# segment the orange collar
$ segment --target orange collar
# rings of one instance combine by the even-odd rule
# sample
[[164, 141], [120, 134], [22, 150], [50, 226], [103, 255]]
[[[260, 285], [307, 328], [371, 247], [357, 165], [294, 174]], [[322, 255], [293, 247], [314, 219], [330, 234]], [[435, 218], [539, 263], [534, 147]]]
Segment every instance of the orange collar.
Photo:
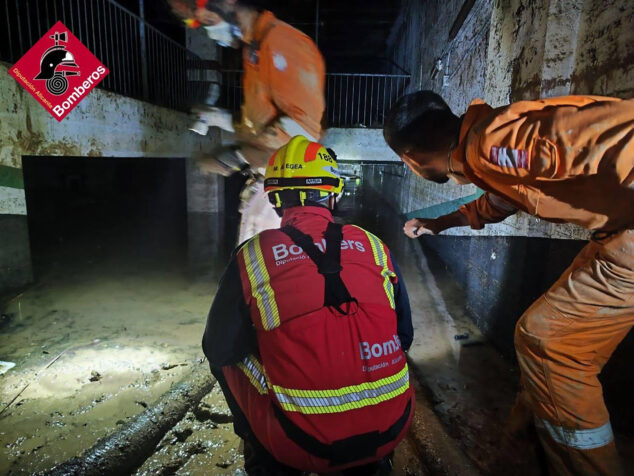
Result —
[[468, 165], [466, 155], [466, 148], [467, 136], [476, 124], [491, 114], [493, 108], [487, 104], [481, 99], [474, 99], [469, 106], [463, 118], [460, 130], [459, 139], [459, 144], [454, 150], [451, 155], [451, 159], [454, 163], [458, 162], [462, 164], [467, 178], [471, 179], [473, 175], [469, 166]]
[[268, 33], [270, 29], [274, 27], [277, 19], [271, 11], [266, 10], [261, 13], [257, 18], [253, 29], [252, 38], [242, 40], [247, 43], [256, 42], [261, 42]]

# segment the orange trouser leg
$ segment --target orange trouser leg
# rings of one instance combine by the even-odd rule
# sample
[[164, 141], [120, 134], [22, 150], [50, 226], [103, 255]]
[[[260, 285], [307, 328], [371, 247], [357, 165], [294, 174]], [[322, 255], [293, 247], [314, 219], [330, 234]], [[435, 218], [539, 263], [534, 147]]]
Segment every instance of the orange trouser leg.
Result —
[[538, 430], [554, 474], [597, 475], [625, 475], [615, 448], [607, 409], [604, 402], [598, 375], [612, 353], [634, 324], [634, 229], [614, 236], [604, 242], [592, 242], [586, 246], [556, 283], [525, 312], [516, 327], [515, 346], [522, 374], [522, 384], [535, 418]]

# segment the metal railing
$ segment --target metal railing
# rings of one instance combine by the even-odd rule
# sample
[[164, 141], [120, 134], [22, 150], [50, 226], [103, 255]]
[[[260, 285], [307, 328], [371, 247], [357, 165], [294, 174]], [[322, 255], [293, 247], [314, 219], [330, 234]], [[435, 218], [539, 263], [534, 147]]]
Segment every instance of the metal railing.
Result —
[[[327, 73], [326, 78], [326, 123], [327, 127], [350, 128], [358, 127], [373, 128], [383, 128], [386, 116], [394, 102], [405, 92], [410, 80], [410, 75], [404, 74], [367, 74]], [[242, 90], [241, 79], [242, 71], [236, 70], [222, 71], [222, 88], [219, 101], [217, 105], [235, 112], [239, 111], [242, 101]]]
[[244, 71], [238, 70], [222, 70], [220, 73], [220, 86], [221, 90], [219, 98], [215, 106], [235, 112], [240, 111], [243, 100], [242, 75]]
[[[111, 72], [99, 86], [112, 92], [178, 110], [187, 111], [195, 104], [209, 103], [210, 85], [215, 84], [219, 87], [216, 105], [237, 112], [242, 102], [241, 70], [217, 71], [218, 65], [204, 60], [113, 0], [0, 0], [0, 60], [15, 64], [59, 19]], [[379, 128], [383, 126], [386, 114], [392, 104], [407, 88], [410, 78], [409, 74], [366, 74], [328, 73], [326, 80], [326, 122], [328, 127], [356, 127]]]
[[326, 80], [326, 115], [328, 127], [354, 127], [381, 128], [384, 124], [386, 116], [394, 102], [405, 92], [410, 80], [410, 75], [366, 74], [328, 73]]
[[[211, 81], [207, 79], [208, 63], [127, 9], [112, 0], [0, 0], [0, 60], [13, 64], [29, 50], [57, 21], [61, 21], [111, 72], [99, 86], [116, 93], [174, 109], [186, 111], [194, 104], [203, 102]], [[188, 80], [193, 76], [199, 76], [200, 80]]]

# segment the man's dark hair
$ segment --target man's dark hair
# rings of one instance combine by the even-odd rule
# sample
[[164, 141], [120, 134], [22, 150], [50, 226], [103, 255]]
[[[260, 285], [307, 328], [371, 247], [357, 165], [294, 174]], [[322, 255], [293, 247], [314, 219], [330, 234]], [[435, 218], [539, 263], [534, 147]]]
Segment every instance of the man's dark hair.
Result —
[[[237, 4], [244, 7], [252, 8], [258, 10], [266, 10], [270, 2], [266, 0], [237, 0]], [[196, 0], [168, 0], [168, 3], [173, 4], [181, 4], [193, 10], [197, 9], [197, 4]], [[220, 12], [224, 12], [219, 5], [220, 1], [209, 0], [206, 7], [212, 11], [220, 10]]]
[[260, 11], [268, 9], [270, 1], [264, 0], [237, 0], [237, 4], [244, 7], [248, 7]]
[[451, 110], [442, 97], [431, 91], [419, 91], [401, 97], [390, 110], [384, 126], [384, 137], [387, 143], [399, 156], [409, 150], [416, 151], [435, 152], [445, 150], [457, 142], [461, 120]]
[[[237, 0], [236, 4], [239, 6], [249, 8], [260, 11], [268, 9], [271, 0]], [[209, 0], [207, 3], [208, 7], [213, 11], [213, 7], [218, 8], [218, 4], [223, 2], [219, 1]]]

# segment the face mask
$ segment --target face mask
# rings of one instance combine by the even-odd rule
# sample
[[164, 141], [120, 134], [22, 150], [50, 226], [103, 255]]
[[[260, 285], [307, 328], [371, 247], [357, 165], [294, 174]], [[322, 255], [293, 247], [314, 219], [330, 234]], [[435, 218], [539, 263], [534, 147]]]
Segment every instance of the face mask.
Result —
[[220, 46], [227, 47], [237, 48], [237, 40], [241, 39], [241, 33], [238, 27], [224, 21], [212, 26], [206, 26], [204, 27], [209, 38], [217, 42]]

